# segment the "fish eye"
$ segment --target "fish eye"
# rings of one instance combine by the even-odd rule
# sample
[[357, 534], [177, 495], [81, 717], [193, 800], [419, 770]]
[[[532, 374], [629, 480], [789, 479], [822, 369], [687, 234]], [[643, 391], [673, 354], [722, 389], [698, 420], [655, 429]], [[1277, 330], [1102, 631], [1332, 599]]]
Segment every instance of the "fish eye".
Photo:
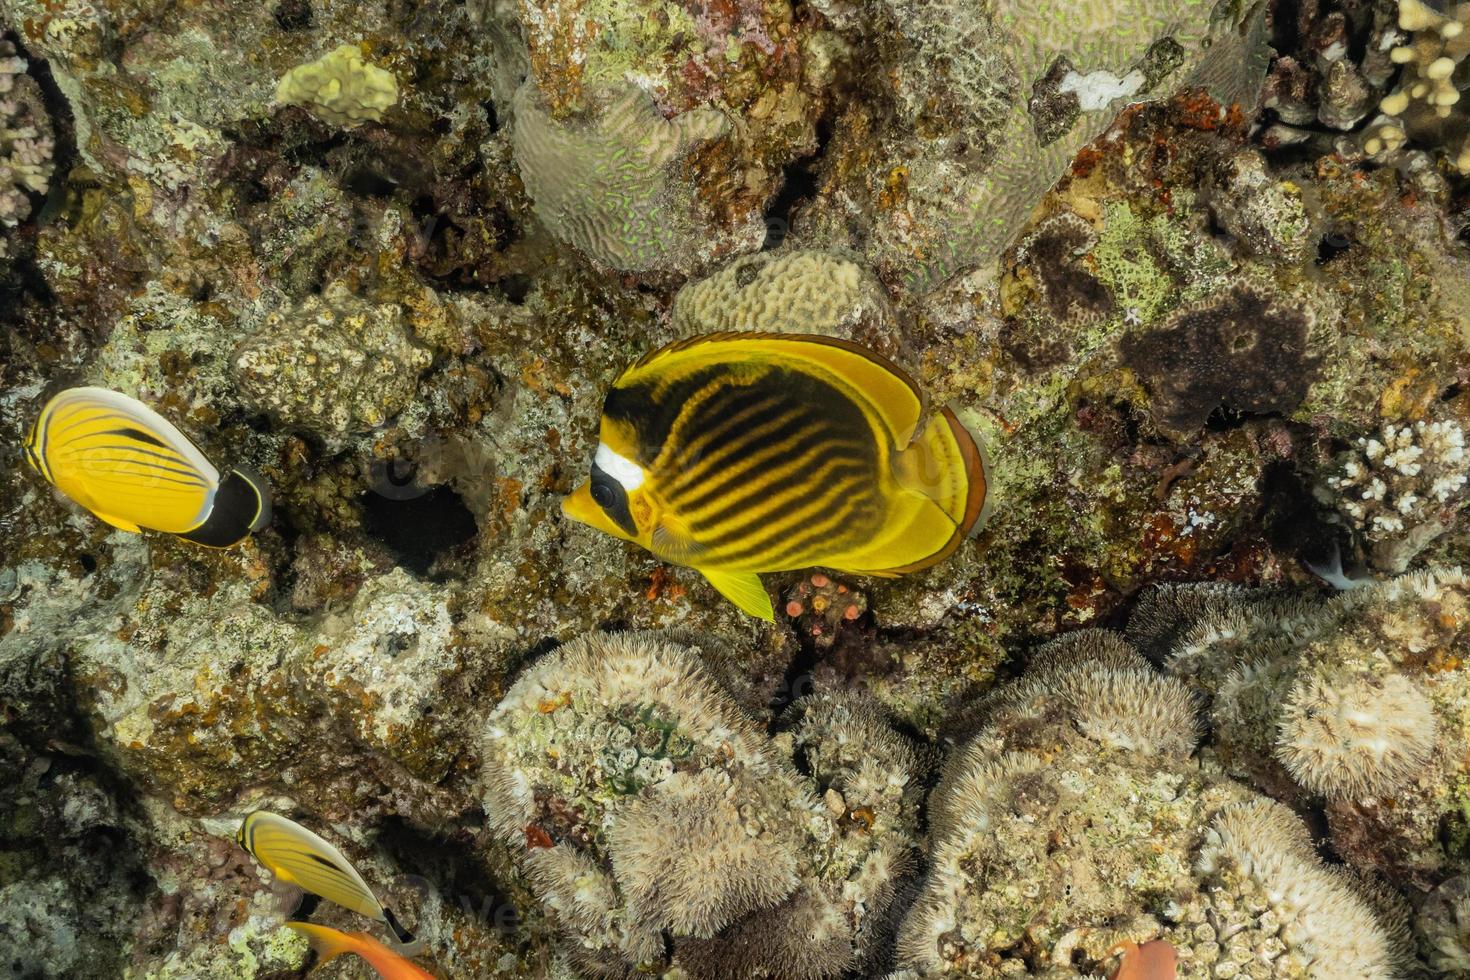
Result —
[[598, 505], [604, 508], [610, 508], [616, 505], [616, 495], [610, 486], [601, 482], [593, 482], [590, 491], [593, 499]]

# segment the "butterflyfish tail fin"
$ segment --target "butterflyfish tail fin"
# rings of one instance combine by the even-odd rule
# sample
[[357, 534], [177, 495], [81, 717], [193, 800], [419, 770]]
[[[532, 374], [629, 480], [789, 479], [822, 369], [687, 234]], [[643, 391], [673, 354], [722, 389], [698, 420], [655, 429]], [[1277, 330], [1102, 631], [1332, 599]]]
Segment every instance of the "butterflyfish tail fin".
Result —
[[390, 908], [384, 906], [383, 911], [384, 921], [393, 934], [397, 942], [406, 947], [411, 947], [417, 944], [414, 934], [405, 928], [396, 917]]
[[230, 471], [215, 492], [212, 508], [202, 524], [178, 536], [207, 547], [226, 548], [238, 543], [251, 533], [265, 527], [269, 521], [271, 512], [269, 487], [264, 480], [247, 467], [236, 467]]
[[774, 610], [769, 594], [756, 573], [727, 572], [709, 569], [699, 569], [713, 587], [748, 615], [770, 622], [774, 621]]
[[933, 500], [956, 526], [958, 535], [964, 537], [978, 532], [987, 514], [988, 470], [980, 444], [962, 424], [952, 409], [947, 407], [931, 418], [920, 435], [894, 459], [894, 472], [898, 483], [905, 488]]

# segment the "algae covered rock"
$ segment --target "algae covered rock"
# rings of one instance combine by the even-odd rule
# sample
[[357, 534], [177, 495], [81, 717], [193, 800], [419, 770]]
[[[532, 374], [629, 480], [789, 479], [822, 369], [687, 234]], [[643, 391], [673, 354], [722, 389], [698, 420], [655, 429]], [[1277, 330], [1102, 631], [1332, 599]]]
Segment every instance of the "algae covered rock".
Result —
[[290, 310], [270, 313], [261, 328], [235, 351], [232, 368], [241, 388], [256, 407], [279, 417], [287, 425], [300, 426], [328, 438], [337, 439], [384, 425], [408, 406], [417, 388], [418, 375], [431, 363], [432, 355], [415, 343], [406, 325], [403, 310], [395, 304], [373, 304], [353, 295], [345, 285], [332, 285], [319, 297], [312, 297]]

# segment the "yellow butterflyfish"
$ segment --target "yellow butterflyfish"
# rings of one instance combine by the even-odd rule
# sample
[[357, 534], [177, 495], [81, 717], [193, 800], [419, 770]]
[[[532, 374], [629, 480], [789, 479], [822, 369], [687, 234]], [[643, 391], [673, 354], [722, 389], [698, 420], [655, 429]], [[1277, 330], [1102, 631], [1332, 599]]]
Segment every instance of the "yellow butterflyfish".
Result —
[[710, 335], [677, 342], [651, 353], [622, 373], [606, 396], [591, 477], [562, 502], [567, 516], [643, 547], [663, 560], [696, 568], [724, 595], [749, 614], [772, 620], [772, 604], [758, 574], [817, 566], [864, 575], [892, 576], [929, 567], [951, 555], [984, 521], [987, 482], [982, 453], [976, 441], [948, 408], [927, 416], [924, 396], [908, 374], [883, 357], [852, 342], [819, 336], [748, 333]]
[[206, 546], [221, 548], [231, 546], [270, 522], [270, 493], [262, 480], [245, 468], [234, 468], [225, 477], [179, 429], [148, 406], [120, 392], [94, 387], [67, 388], [50, 399], [33, 425], [23, 448], [30, 466], [68, 497], [111, 526], [136, 533], [145, 528], [166, 532]]
[[290, 883], [357, 913], [385, 924], [401, 943], [411, 943], [413, 938], [379, 900], [356, 869], [338, 849], [323, 838], [292, 820], [267, 811], [255, 811], [246, 816], [237, 833], [237, 842], [283, 882]]

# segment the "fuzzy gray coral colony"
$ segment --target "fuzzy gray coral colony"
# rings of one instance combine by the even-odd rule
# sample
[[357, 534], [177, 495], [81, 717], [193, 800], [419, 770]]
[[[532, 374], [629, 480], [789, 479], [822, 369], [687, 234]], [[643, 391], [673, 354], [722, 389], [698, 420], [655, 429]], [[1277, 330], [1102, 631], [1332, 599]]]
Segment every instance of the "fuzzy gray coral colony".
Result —
[[[309, 905], [234, 841], [243, 815], [261, 808], [292, 818], [336, 846], [419, 941], [414, 961], [444, 978], [738, 980], [1132, 977], [1147, 943], [1167, 944], [1179, 977], [1470, 978], [1470, 163], [1470, 5], [1460, 0], [720, 0], [533, 0], [424, 3], [0, 0], [0, 773], [0, 977], [275, 980], [370, 975], [352, 956], [322, 965], [287, 918], [388, 937], [381, 927], [327, 901]], [[877, 352], [984, 443], [988, 523], [941, 564], [891, 579], [812, 568], [764, 575], [776, 622], [747, 618], [696, 574], [564, 517], [560, 501], [589, 474], [605, 394], [622, 369], [664, 343], [742, 330], [812, 334]], [[89, 384], [135, 397], [179, 428], [220, 471], [247, 470], [272, 490], [271, 519], [228, 550], [108, 526], [28, 467], [21, 446], [53, 393]]]

